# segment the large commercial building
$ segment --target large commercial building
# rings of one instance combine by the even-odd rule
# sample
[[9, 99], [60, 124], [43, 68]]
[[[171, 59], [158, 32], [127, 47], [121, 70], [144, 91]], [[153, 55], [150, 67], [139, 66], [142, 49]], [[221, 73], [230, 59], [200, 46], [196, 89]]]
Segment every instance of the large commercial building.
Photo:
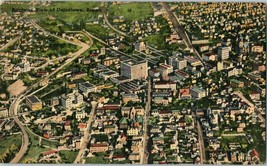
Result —
[[169, 65], [173, 66], [174, 69], [180, 69], [178, 70], [183, 69], [187, 67], [187, 61], [184, 59], [175, 55], [170, 57], [169, 57], [168, 61]]
[[166, 63], [160, 63], [159, 66], [159, 70], [162, 76], [166, 76], [171, 73], [173, 72], [173, 66], [165, 64]]
[[185, 58], [184, 58], [187, 62], [189, 64], [194, 67], [201, 65], [201, 61], [198, 59], [192, 56], [185, 56]]
[[83, 82], [78, 84], [78, 89], [83, 93], [87, 95], [88, 95], [88, 93], [92, 92], [96, 92], [97, 89], [96, 86], [88, 82]]
[[146, 60], [140, 61], [131, 60], [128, 60], [121, 62], [121, 67], [120, 72], [121, 70], [121, 75], [131, 79], [146, 79], [148, 75], [148, 71], [147, 62]]
[[218, 57], [220, 60], [224, 60], [229, 58], [229, 51], [230, 51], [228, 47], [219, 47], [218, 50]]
[[158, 81], [160, 82], [155, 82], [154, 84], [154, 88], [157, 89], [170, 89], [174, 91], [176, 91], [177, 87], [176, 82]]
[[198, 98], [198, 99], [202, 98], [206, 96], [206, 91], [203, 89], [196, 86], [190, 88], [190, 93], [193, 99], [194, 98]]
[[76, 107], [83, 103], [83, 95], [77, 92], [72, 92], [74, 93], [70, 93], [66, 95], [67, 94], [63, 94], [61, 97], [61, 102], [62, 106], [66, 109], [70, 109], [74, 107]]
[[26, 99], [26, 104], [29, 108], [30, 106], [31, 111], [32, 109], [33, 111], [42, 109], [42, 102], [34, 95], [32, 96], [28, 96]]

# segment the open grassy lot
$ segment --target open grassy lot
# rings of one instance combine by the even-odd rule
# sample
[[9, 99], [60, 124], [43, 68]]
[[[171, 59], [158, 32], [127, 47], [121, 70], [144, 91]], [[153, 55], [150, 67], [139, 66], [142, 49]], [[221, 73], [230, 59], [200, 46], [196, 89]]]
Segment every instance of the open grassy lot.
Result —
[[107, 27], [104, 27], [98, 24], [88, 24], [85, 26], [85, 30], [102, 39], [104, 39], [108, 37], [112, 32], [115, 32]]
[[76, 157], [78, 153], [78, 151], [62, 150], [64, 151], [60, 151], [59, 153], [60, 157], [61, 155], [62, 163], [73, 163], [76, 158]]
[[32, 50], [32, 54], [36, 55], [37, 56], [43, 56], [47, 57], [58, 56], [63, 56], [69, 54], [71, 52], [73, 53], [79, 50], [80, 48], [79, 46], [73, 45], [52, 37], [49, 37], [49, 49], [46, 51], [43, 50], [37, 51], [33, 49]]
[[57, 142], [53, 141], [49, 141], [49, 140], [42, 139], [41, 144], [41, 145], [48, 146], [52, 148], [57, 148]]
[[21, 135], [19, 134], [15, 135], [13, 135], [5, 137], [4, 138], [0, 140], [0, 155], [2, 155], [7, 151], [5, 150], [9, 149], [12, 145], [13, 144], [18, 147], [18, 149], [20, 148], [21, 144]]
[[162, 35], [158, 34], [153, 34], [155, 35], [146, 36], [148, 37], [143, 38], [143, 41], [149, 43], [147, 44], [157, 48], [161, 49], [163, 48], [165, 43], [165, 39]]
[[149, 17], [151, 17], [153, 14], [153, 10], [149, 2], [140, 2], [136, 3], [132, 3], [114, 4], [110, 5], [108, 9], [109, 11], [109, 15], [112, 16], [124, 16], [124, 17], [127, 21], [131, 21], [143, 19]]
[[[34, 35], [33, 37], [36, 42], [32, 44], [32, 48], [27, 46], [27, 47], [24, 48], [27, 49], [30, 51], [31, 51], [31, 55], [39, 57], [45, 57], [60, 56], [64, 56], [70, 53], [73, 53], [79, 50], [81, 48], [80, 47], [66, 42], [58, 39], [54, 37], [50, 36], [49, 37], [41, 36]], [[10, 52], [10, 50], [13, 50], [17, 48], [19, 44], [19, 43], [16, 42], [11, 46], [7, 48], [4, 52]], [[22, 39], [28, 40], [32, 39], [28, 36], [23, 34]], [[23, 51], [23, 53], [26, 53], [26, 51]], [[45, 43], [41, 45], [40, 43]]]
[[103, 157], [104, 157], [104, 153], [96, 153], [94, 157], [86, 158], [86, 162], [84, 163], [97, 164], [105, 164], [109, 163], [107, 159], [106, 161]]
[[[41, 153], [47, 151], [51, 149], [47, 148], [46, 148], [42, 146], [39, 146], [39, 138], [31, 133], [28, 129], [25, 130], [27, 131], [29, 138], [29, 142], [30, 142], [28, 150], [24, 157], [21, 159], [20, 163], [32, 163], [37, 162], [38, 159]], [[47, 143], [44, 144], [47, 145]]]

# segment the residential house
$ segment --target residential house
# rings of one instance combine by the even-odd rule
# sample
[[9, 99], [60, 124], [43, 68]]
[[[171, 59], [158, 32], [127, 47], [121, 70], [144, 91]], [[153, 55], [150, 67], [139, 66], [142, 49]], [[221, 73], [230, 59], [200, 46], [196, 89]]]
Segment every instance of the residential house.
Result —
[[0, 110], [0, 117], [3, 118], [8, 117], [8, 109], [4, 107], [1, 107]]
[[131, 136], [135, 136], [139, 135], [139, 131], [141, 131], [137, 128], [131, 128], [127, 130], [127, 135]]
[[198, 98], [198, 99], [202, 98], [206, 96], [206, 91], [203, 89], [199, 87], [195, 86], [194, 86], [190, 88], [190, 93], [193, 99], [194, 98]]
[[65, 122], [64, 127], [65, 130], [70, 131], [71, 129], [71, 121], [69, 120]]

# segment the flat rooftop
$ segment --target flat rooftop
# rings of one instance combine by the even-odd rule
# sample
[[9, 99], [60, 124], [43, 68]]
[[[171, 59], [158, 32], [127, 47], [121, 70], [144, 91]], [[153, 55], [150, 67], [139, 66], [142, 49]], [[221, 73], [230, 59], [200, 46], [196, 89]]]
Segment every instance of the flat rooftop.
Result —
[[124, 76], [119, 76], [117, 77], [113, 77], [116, 79], [120, 81], [124, 80], [128, 80], [130, 79]]
[[192, 87], [190, 89], [198, 93], [206, 91], [204, 89], [196, 86]]
[[30, 96], [28, 96], [27, 98], [31, 103], [35, 103], [42, 102], [34, 95]]
[[96, 86], [88, 82], [84, 82], [79, 84], [88, 88], [94, 87]]
[[138, 60], [128, 59], [130, 60], [126, 60], [121, 63], [124, 64], [131, 66], [140, 64], [144, 63], [148, 63], [147, 62], [146, 60], [136, 61]]

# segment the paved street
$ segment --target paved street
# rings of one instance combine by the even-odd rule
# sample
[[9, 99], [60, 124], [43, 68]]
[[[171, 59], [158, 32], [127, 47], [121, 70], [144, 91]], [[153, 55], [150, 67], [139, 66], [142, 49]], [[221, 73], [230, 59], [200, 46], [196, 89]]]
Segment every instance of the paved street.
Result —
[[15, 38], [11, 40], [6, 44], [0, 48], [0, 51], [7, 49], [8, 47], [13, 45], [15, 42], [21, 38], [21, 36], [19, 36], [15, 37]]
[[20, 160], [24, 155], [27, 151], [29, 143], [29, 140], [28, 135], [25, 128], [21, 122], [19, 120], [17, 116], [18, 112], [18, 106], [21, 101], [23, 97], [23, 95], [18, 98], [14, 100], [10, 107], [9, 112], [9, 114], [11, 117], [12, 115], [14, 120], [21, 130], [22, 134], [22, 143], [21, 147], [19, 151], [14, 158], [10, 161], [11, 164], [18, 163]]
[[203, 135], [200, 123], [199, 122], [198, 120], [197, 122], [198, 136], [200, 151], [200, 161], [201, 159], [200, 163], [203, 164], [204, 164], [204, 163], [206, 160], [205, 153], [204, 142]]
[[164, 2], [163, 1], [162, 5], [165, 9], [168, 14], [170, 19], [173, 24], [174, 27], [180, 36], [183, 40], [186, 46], [198, 57], [204, 67], [204, 62], [198, 52], [194, 47], [191, 42], [187, 34], [184, 29], [179, 23], [179, 21], [176, 15], [176, 14], [173, 13], [170, 8], [168, 4]]
[[148, 156], [149, 158], [147, 148], [148, 140], [150, 136], [149, 135], [149, 119], [151, 108], [151, 81], [149, 77], [148, 79], [148, 85], [147, 98], [145, 110], [144, 123], [144, 134], [143, 141], [144, 139], [143, 144], [143, 150], [141, 156], [141, 164], [148, 164]]
[[81, 157], [82, 159], [84, 152], [85, 154], [85, 149], [86, 149], [91, 138], [91, 127], [95, 118], [96, 114], [96, 110], [97, 106], [98, 103], [93, 101], [92, 103], [92, 107], [89, 117], [89, 119], [87, 123], [87, 127], [84, 133], [84, 137], [81, 147], [81, 149], [80, 149], [78, 154], [74, 162], [75, 164], [80, 163]]
[[124, 36], [128, 36], [126, 33], [121, 31], [117, 29], [112, 25], [110, 23], [108, 19], [107, 18], [107, 13], [105, 13], [103, 14], [105, 22], [111, 29], [120, 34]]

